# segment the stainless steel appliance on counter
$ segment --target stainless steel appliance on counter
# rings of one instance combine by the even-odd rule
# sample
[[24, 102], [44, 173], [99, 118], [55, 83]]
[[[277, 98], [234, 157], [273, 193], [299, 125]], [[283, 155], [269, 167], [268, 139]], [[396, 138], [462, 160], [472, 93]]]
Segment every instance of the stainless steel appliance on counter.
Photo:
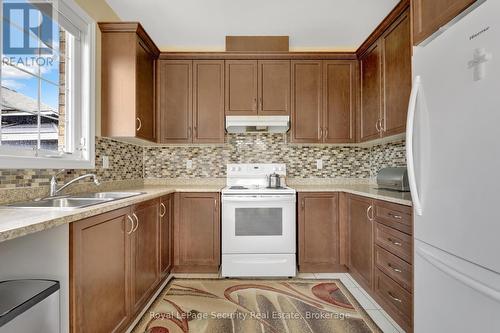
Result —
[[380, 189], [396, 190], [397, 191], [408, 192], [410, 191], [408, 179], [408, 173], [406, 167], [388, 167], [380, 170], [377, 176], [377, 184]]
[[[258, 276], [296, 276], [296, 192], [284, 184], [283, 178], [286, 174], [286, 166], [282, 164], [227, 164], [227, 187], [222, 190], [222, 276], [227, 277]], [[281, 183], [279, 187], [269, 188], [269, 175], [273, 173], [279, 174]]]

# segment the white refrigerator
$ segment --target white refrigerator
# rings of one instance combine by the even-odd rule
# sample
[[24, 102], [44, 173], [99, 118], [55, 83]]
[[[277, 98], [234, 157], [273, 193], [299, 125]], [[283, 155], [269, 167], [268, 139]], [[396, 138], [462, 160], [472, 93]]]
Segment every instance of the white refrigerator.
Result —
[[500, 332], [500, 0], [486, 0], [453, 23], [436, 38], [414, 48], [413, 59], [414, 83], [409, 105], [407, 128], [407, 149], [408, 169], [414, 208], [414, 284], [414, 325], [416, 333], [449, 332]]

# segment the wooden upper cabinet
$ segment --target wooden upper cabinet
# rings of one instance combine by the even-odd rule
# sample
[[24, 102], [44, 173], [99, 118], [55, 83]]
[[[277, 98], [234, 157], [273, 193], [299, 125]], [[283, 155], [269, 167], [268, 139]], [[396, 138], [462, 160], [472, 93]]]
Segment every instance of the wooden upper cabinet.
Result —
[[361, 101], [360, 110], [359, 137], [360, 141], [366, 141], [380, 137], [381, 133], [380, 128], [380, 124], [382, 103], [381, 54], [381, 49], [380, 42], [378, 41], [372, 45], [360, 59], [361, 83]]
[[170, 271], [172, 267], [173, 261], [173, 220], [174, 216], [173, 211], [173, 194], [169, 194], [160, 198], [160, 225], [159, 246], [160, 272], [161, 278], [167, 276]]
[[435, 32], [441, 27], [445, 25], [463, 11], [476, 2], [476, 0], [412, 0], [413, 12], [413, 41], [414, 45], [417, 45], [433, 34]]
[[383, 136], [388, 136], [404, 132], [406, 127], [407, 113], [412, 81], [411, 66], [411, 45], [410, 16], [409, 9], [400, 16], [398, 20], [391, 25], [381, 38], [383, 53], [383, 78], [384, 100], [382, 118], [380, 126]]
[[290, 61], [286, 60], [263, 60], [258, 62], [258, 75], [259, 79], [258, 90], [258, 115], [289, 115], [290, 95]]
[[211, 143], [224, 142], [224, 61], [214, 60], [208, 60], [204, 61], [193, 61], [193, 142], [204, 143]]
[[258, 95], [258, 64], [256, 60], [226, 60], [225, 64], [225, 111], [226, 115], [256, 115], [258, 112]]
[[141, 203], [133, 207], [132, 212], [132, 216], [136, 221], [136, 225], [132, 237], [131, 277], [132, 285], [131, 291], [132, 295], [132, 313], [137, 313], [142, 307], [151, 295], [160, 277], [158, 269], [159, 267], [158, 245], [159, 223], [159, 201], [156, 199]]
[[361, 281], [362, 286], [368, 289], [372, 288], [374, 268], [373, 237], [373, 222], [371, 217], [373, 216], [373, 203], [370, 199], [353, 195], [349, 195], [348, 199], [349, 233], [349, 265], [357, 281]]
[[219, 193], [176, 193], [175, 200], [176, 213], [174, 232], [175, 245], [174, 256], [175, 272], [187, 271], [192, 272], [217, 272], [220, 264], [220, 226]]
[[133, 228], [128, 218], [129, 208], [124, 208], [79, 221], [70, 224], [70, 287], [71, 291], [70, 314], [71, 333], [97, 333], [124, 332], [130, 316], [129, 260], [130, 256], [130, 236], [126, 233]]
[[160, 60], [158, 63], [157, 87], [158, 101], [159, 135], [161, 143], [187, 143], [192, 141], [192, 61], [174, 60]]
[[298, 254], [299, 268], [299, 272], [331, 272], [339, 269], [339, 214], [338, 193], [298, 193], [298, 199], [299, 207], [298, 212], [299, 256]]
[[136, 109], [138, 125], [136, 135], [141, 138], [153, 141], [156, 139], [155, 117], [154, 94], [154, 79], [155, 67], [154, 58], [143, 41], [138, 38], [136, 47], [137, 49], [136, 67], [137, 65], [136, 76], [137, 87], [136, 104]]
[[291, 112], [291, 141], [297, 143], [319, 143], [322, 139], [321, 131], [322, 117], [322, 61], [306, 60], [291, 61], [291, 85], [292, 89]]
[[101, 35], [101, 135], [111, 137], [135, 137], [152, 141], [156, 140], [154, 93], [155, 62], [160, 52], [139, 23], [118, 22], [116, 23], [99, 23]]
[[350, 143], [355, 142], [356, 96], [357, 76], [357, 61], [323, 61], [323, 106], [324, 110], [323, 115], [323, 142], [328, 143]]

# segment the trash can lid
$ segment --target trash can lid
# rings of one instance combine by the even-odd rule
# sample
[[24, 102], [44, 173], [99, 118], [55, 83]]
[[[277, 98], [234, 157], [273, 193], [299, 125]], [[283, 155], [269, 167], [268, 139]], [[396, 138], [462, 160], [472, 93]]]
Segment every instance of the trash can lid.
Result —
[[48, 297], [60, 289], [60, 285], [58, 281], [37, 279], [25, 279], [23, 280], [16, 280], [0, 281], [0, 327], [11, 321], [13, 319]]

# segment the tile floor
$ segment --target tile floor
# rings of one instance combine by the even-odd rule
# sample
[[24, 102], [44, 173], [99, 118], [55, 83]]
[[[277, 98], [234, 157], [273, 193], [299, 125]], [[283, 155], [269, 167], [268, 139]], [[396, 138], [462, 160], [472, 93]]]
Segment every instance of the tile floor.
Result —
[[[404, 333], [404, 331], [373, 299], [348, 273], [299, 273], [297, 277], [305, 279], [340, 279], [341, 281], [347, 288], [366, 311], [370, 316], [383, 331], [385, 333]], [[174, 274], [174, 278], [220, 278], [219, 274]]]

